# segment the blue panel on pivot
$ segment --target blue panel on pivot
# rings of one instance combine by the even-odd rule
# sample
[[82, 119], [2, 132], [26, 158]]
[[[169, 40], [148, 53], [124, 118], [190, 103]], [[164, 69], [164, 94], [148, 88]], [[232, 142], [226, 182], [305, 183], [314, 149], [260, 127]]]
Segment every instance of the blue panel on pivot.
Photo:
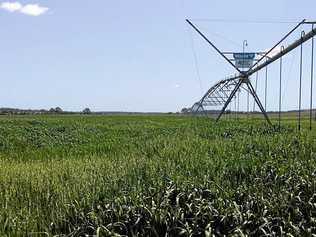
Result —
[[254, 53], [234, 53], [233, 55], [234, 59], [241, 59], [250, 60], [254, 59], [256, 54]]

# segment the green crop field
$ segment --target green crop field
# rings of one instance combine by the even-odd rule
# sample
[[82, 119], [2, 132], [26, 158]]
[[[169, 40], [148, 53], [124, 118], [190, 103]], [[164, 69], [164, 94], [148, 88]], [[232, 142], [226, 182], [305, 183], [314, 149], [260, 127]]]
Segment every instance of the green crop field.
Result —
[[316, 231], [316, 123], [313, 131], [308, 131], [308, 121], [304, 119], [303, 130], [298, 133], [295, 120], [288, 117], [281, 128], [267, 126], [259, 119], [224, 120], [217, 124], [212, 120], [201, 117], [169, 116], [79, 116], [0, 116], [0, 236], [152, 236], [312, 236]]

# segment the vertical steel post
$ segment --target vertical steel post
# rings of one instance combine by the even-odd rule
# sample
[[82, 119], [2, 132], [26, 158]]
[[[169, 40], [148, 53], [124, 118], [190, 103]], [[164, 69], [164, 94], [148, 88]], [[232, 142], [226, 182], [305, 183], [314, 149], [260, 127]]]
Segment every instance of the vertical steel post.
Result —
[[265, 111], [267, 111], [267, 91], [268, 77], [268, 66], [266, 66], [265, 75]]
[[250, 93], [248, 89], [247, 96], [247, 119], [249, 119], [250, 106], [249, 101], [249, 99]]
[[[244, 40], [243, 43], [243, 66], [245, 66], [245, 47], [249, 45], [248, 44], [247, 40]], [[248, 90], [247, 99], [247, 121], [249, 118], [249, 92]]]
[[[311, 57], [311, 80], [310, 84], [311, 82], [310, 95], [310, 130], [312, 130], [312, 125], [313, 109], [313, 85], [314, 69], [314, 35], [312, 38], [312, 44], [311, 48], [312, 46]], [[312, 31], [314, 28], [314, 24], [312, 24]]]
[[235, 120], [237, 120], [237, 99], [236, 94], [234, 98], [235, 102]]
[[[256, 72], [256, 76], [255, 87], [255, 92], [257, 92], [258, 77], [258, 72]], [[253, 108], [253, 112], [255, 112], [255, 108], [256, 102], [254, 98]]]
[[237, 119], [239, 119], [239, 115], [240, 101], [240, 90], [238, 90], [237, 95]]
[[[303, 44], [302, 42], [300, 49], [300, 73], [299, 90], [299, 104], [298, 121], [298, 130], [301, 130], [301, 103], [302, 97], [301, 99], [302, 95], [302, 73], [303, 67], [302, 69], [303, 65]], [[303, 30], [301, 33], [301, 37], [302, 37], [306, 34], [305, 33]]]

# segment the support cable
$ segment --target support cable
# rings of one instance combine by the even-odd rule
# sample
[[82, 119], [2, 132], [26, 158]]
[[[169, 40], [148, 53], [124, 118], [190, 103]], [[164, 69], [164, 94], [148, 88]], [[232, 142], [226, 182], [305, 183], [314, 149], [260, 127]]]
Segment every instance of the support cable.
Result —
[[191, 21], [187, 19], [186, 21], [207, 43], [212, 46], [212, 48], [220, 54], [225, 60], [241, 74], [245, 74], [231, 62], [217, 47], [202, 33]]
[[201, 30], [209, 32], [209, 34], [210, 34], [219, 39], [226, 41], [228, 43], [237, 47], [241, 47], [242, 45], [238, 42], [234, 41], [234, 40], [223, 35], [219, 33], [214, 31], [210, 31], [208, 28], [199, 26], [199, 30], [200, 28]]
[[188, 28], [188, 32], [190, 37], [191, 45], [191, 49], [193, 54], [195, 67], [196, 72], [197, 76], [197, 77], [199, 81], [200, 91], [202, 95], [203, 93], [203, 88], [202, 83], [201, 76], [199, 68], [197, 54], [195, 49], [194, 40], [193, 38], [191, 29]]
[[214, 23], [218, 22], [221, 23], [237, 23], [258, 24], [297, 24], [302, 22], [294, 19], [290, 20], [281, 20], [283, 19], [277, 20], [264, 20], [246, 19], [228, 19], [212, 18], [214, 19], [208, 18], [191, 18], [190, 20], [198, 22], [209, 22]]
[[256, 72], [262, 69], [268, 65], [279, 59], [280, 57], [285, 55], [286, 54], [287, 54], [293, 50], [298, 47], [303, 43], [307, 41], [316, 35], [316, 29], [313, 29], [313, 30], [309, 32], [302, 37], [301, 37], [297, 40], [291, 44], [286, 47], [283, 51], [276, 54], [270, 58], [266, 61], [257, 66], [246, 73], [247, 76], [250, 76]]
[[266, 54], [261, 57], [248, 71], [248, 72], [252, 70], [254, 68], [265, 58], [280, 44], [286, 39], [297, 29], [307, 20], [305, 19], [303, 20], [299, 23], [289, 32], [277, 43], [269, 50], [266, 53]]

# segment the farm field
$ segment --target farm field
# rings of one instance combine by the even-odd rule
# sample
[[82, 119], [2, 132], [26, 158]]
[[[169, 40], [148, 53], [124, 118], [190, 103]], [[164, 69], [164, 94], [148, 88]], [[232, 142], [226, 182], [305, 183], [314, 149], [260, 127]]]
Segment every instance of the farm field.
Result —
[[277, 127], [269, 127], [261, 120], [256, 119], [224, 120], [217, 124], [212, 120], [202, 117], [176, 116], [77, 116], [0, 116], [0, 236], [83, 236], [88, 235], [107, 236], [246, 236], [310, 236], [316, 232], [316, 122], [313, 130], [309, 132], [307, 118], [303, 122], [303, 130], [299, 133], [296, 128], [296, 120], [290, 117], [286, 118], [280, 131]]

